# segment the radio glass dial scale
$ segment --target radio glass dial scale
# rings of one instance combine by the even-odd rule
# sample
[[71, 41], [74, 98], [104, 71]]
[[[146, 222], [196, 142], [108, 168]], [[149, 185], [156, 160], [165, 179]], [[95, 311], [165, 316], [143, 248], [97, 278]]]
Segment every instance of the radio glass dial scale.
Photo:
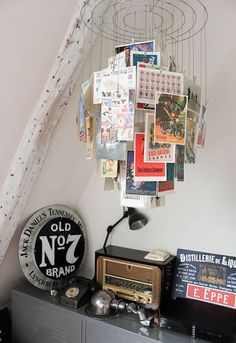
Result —
[[161, 270], [155, 266], [150, 266], [123, 260], [108, 258], [101, 256], [97, 260], [97, 281], [104, 290], [109, 290], [115, 293], [118, 297], [144, 304], [160, 304], [161, 284]]

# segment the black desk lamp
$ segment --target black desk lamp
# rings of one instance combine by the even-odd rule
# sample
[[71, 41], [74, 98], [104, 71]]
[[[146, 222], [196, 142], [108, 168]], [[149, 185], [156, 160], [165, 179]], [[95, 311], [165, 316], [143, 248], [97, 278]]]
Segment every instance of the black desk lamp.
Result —
[[125, 218], [129, 217], [129, 227], [131, 230], [135, 230], [139, 229], [143, 227], [147, 224], [148, 221], [146, 217], [133, 208], [128, 208], [124, 213], [122, 217], [113, 225], [108, 226], [107, 230], [107, 234], [103, 245], [104, 250], [106, 247], [107, 241], [110, 234], [117, 225]]

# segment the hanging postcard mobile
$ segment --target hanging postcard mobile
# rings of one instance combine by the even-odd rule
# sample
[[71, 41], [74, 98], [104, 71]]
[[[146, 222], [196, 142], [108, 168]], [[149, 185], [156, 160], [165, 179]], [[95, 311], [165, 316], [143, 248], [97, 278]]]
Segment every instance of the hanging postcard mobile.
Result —
[[187, 114], [187, 96], [181, 95], [174, 95], [163, 93], [156, 93], [155, 118], [154, 137], [154, 141], [166, 143], [172, 143], [181, 145], [185, 145], [186, 120]]

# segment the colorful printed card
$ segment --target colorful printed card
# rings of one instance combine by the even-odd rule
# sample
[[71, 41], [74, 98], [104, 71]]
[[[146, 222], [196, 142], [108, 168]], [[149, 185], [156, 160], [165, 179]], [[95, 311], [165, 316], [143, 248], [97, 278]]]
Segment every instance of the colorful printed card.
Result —
[[176, 150], [175, 167], [175, 177], [177, 180], [178, 181], [184, 181], [184, 169], [185, 151], [185, 147], [182, 145], [176, 145]]
[[121, 186], [120, 197], [120, 202], [121, 206], [125, 207], [144, 208], [150, 207], [151, 202], [153, 198], [148, 196], [144, 196], [136, 194], [126, 194], [126, 163], [122, 162], [121, 164], [120, 162], [120, 182]]
[[154, 65], [158, 67], [160, 67], [160, 52], [146, 52], [136, 51], [132, 51], [130, 57], [131, 55], [131, 65], [136, 66], [138, 65], [138, 62], [142, 63], [146, 63], [150, 65]]
[[195, 163], [195, 145], [194, 147], [195, 139], [196, 127], [198, 120], [198, 113], [188, 110], [187, 113], [187, 123], [186, 134], [185, 153], [185, 163]]
[[158, 142], [167, 143], [172, 143], [180, 145], [184, 145], [185, 143], [186, 124], [187, 110], [187, 96], [181, 95], [173, 95], [165, 93], [156, 93], [155, 116], [154, 141]]
[[77, 118], [76, 116], [76, 122], [79, 127], [79, 132], [80, 142], [86, 142], [86, 132], [85, 119], [84, 108], [83, 95], [82, 93], [79, 97], [79, 114]]
[[132, 151], [128, 151], [127, 153], [127, 157], [126, 178], [126, 194], [142, 195], [151, 196], [156, 196], [157, 190], [157, 182], [153, 181], [135, 181], [134, 176], [134, 152]]
[[107, 97], [102, 99], [101, 114], [102, 112], [101, 121], [101, 135], [102, 142], [124, 141], [133, 141], [134, 119], [134, 105], [129, 97], [131, 93], [126, 94], [122, 94], [122, 91], [116, 93], [113, 97]]
[[144, 162], [163, 162], [174, 163], [175, 161], [175, 144], [165, 143], [154, 142], [154, 114], [152, 113], [147, 113], [145, 117], [145, 136], [144, 157]]
[[175, 168], [175, 164], [173, 163], [167, 163], [167, 181], [159, 181], [158, 184], [158, 195], [161, 195], [169, 193], [174, 191], [174, 180]]
[[118, 161], [116, 160], [106, 160], [102, 159], [101, 162], [101, 176], [104, 177], [116, 178], [117, 176]]
[[195, 146], [199, 148], [202, 148], [204, 145], [205, 138], [206, 126], [206, 105], [202, 105], [199, 119], [196, 132], [196, 141]]
[[103, 69], [103, 70], [96, 72], [94, 72], [93, 77], [93, 103], [95, 104], [99, 104], [101, 103], [101, 99], [102, 95], [101, 86], [103, 78], [111, 76], [112, 70], [108, 69]]
[[184, 76], [184, 94], [188, 96], [188, 110], [190, 110], [198, 113], [199, 115], [201, 108], [201, 87], [188, 77]]
[[142, 64], [138, 63], [137, 74], [137, 100], [136, 98], [137, 103], [142, 103], [152, 105], [154, 109], [155, 102], [155, 98], [156, 92], [159, 92], [172, 94], [176, 94], [178, 95], [183, 94], [183, 74], [174, 72], [172, 72], [150, 68], [148, 64]]
[[125, 161], [126, 159], [126, 151], [127, 143], [125, 142], [111, 142], [113, 143], [107, 142], [101, 142], [101, 116], [99, 112], [96, 117], [96, 136], [95, 155], [96, 159], [101, 159], [120, 160]]
[[129, 67], [131, 64], [131, 55], [130, 57], [131, 52], [135, 52], [139, 51], [146, 52], [151, 52], [155, 51], [155, 41], [151, 40], [152, 41], [148, 41], [132, 43], [125, 45], [116, 46], [115, 49], [116, 54], [120, 53], [124, 51], [125, 53], [125, 61], [126, 67]]
[[134, 174], [135, 180], [140, 181], [166, 181], [166, 163], [160, 162], [152, 163], [148, 162], [144, 162], [144, 143], [145, 137], [144, 133], [136, 133], [135, 136], [135, 155]]

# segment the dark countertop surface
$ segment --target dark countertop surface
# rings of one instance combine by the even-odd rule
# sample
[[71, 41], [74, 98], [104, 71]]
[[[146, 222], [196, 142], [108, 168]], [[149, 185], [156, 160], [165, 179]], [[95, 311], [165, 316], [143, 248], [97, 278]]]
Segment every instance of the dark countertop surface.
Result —
[[187, 330], [182, 326], [181, 328], [181, 323], [177, 323], [166, 318], [162, 318], [161, 323], [163, 327], [159, 328], [149, 328], [141, 325], [136, 315], [132, 314], [124, 313], [120, 313], [116, 316], [103, 318], [102, 319], [88, 315], [86, 312], [87, 305], [75, 309], [71, 307], [60, 304], [57, 299], [56, 299], [51, 296], [49, 291], [41, 290], [35, 287], [28, 283], [24, 283], [12, 291], [14, 296], [21, 296], [24, 294], [33, 298], [35, 302], [44, 302], [49, 306], [57, 307], [58, 311], [70, 311], [76, 315], [85, 316], [87, 320], [95, 321], [99, 326], [99, 321], [106, 325], [111, 325], [114, 327], [119, 328], [119, 330], [124, 330], [135, 333], [139, 335], [147, 337], [150, 339], [150, 343], [152, 342], [167, 343], [199, 343], [210, 342], [202, 339], [193, 339], [190, 334], [187, 334]]

